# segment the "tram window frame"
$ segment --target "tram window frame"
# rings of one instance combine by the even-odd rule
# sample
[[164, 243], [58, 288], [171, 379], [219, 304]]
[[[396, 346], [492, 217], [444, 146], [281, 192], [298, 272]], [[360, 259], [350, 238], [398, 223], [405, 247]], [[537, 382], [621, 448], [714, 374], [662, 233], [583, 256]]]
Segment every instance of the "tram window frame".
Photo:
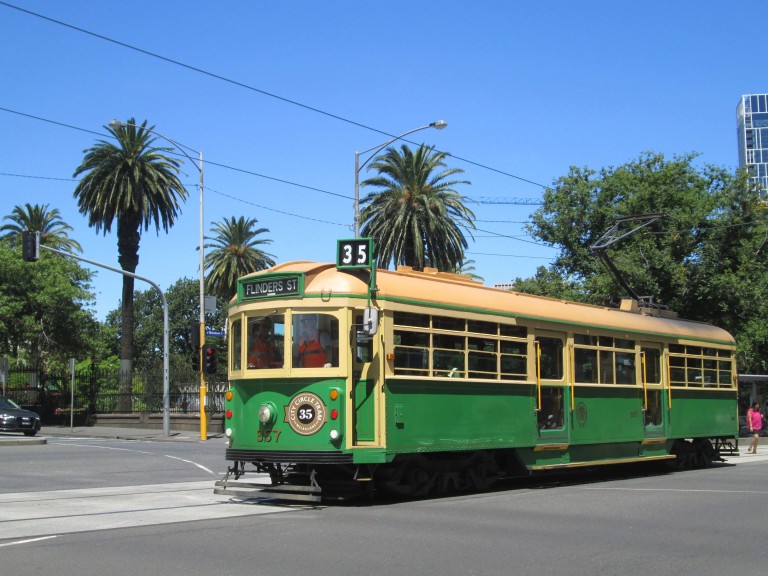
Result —
[[580, 333], [573, 333], [574, 350], [573, 354], [574, 366], [574, 380], [580, 384], [630, 386], [637, 386], [638, 347], [634, 340], [603, 335], [595, 335]]
[[[640, 352], [645, 354], [645, 368], [646, 372], [644, 377], [647, 385], [660, 385], [662, 381], [661, 378], [661, 359], [662, 357], [661, 350], [657, 348], [645, 346], [641, 346]], [[643, 376], [641, 373], [641, 379]]]
[[[291, 345], [291, 367], [295, 370], [302, 370], [338, 368], [340, 364], [339, 346], [340, 342], [340, 327], [341, 323], [338, 317], [327, 310], [308, 310], [298, 309], [292, 311], [290, 319], [292, 340]], [[305, 317], [315, 317], [318, 337], [321, 344], [326, 351], [326, 362], [320, 366], [302, 366], [300, 348], [302, 341], [302, 329], [301, 324]], [[327, 344], [323, 337], [327, 335]], [[327, 357], [330, 352], [330, 358]]]
[[536, 340], [538, 343], [541, 361], [540, 364], [540, 378], [548, 380], [562, 380], [565, 374], [563, 353], [565, 348], [562, 338], [549, 336], [537, 335]]
[[373, 358], [373, 347], [374, 337], [363, 330], [363, 312], [355, 313], [351, 338], [354, 355], [353, 360], [355, 364], [366, 364], [371, 362]]
[[708, 388], [731, 389], [735, 388], [733, 373], [734, 358], [732, 350], [707, 346], [676, 344], [668, 344], [669, 359], [670, 386], [681, 388]]
[[530, 345], [527, 327], [481, 320], [471, 320], [443, 315], [432, 315], [395, 311], [392, 315], [394, 360], [393, 373], [397, 376], [445, 377], [466, 379], [521, 382], [528, 380], [528, 357], [530, 353]]
[[[285, 341], [286, 323], [285, 311], [266, 314], [246, 314], [243, 319], [246, 329], [239, 342], [245, 341], [244, 355], [245, 359], [244, 367], [248, 370], [282, 369], [286, 367]], [[268, 365], [260, 366], [249, 358], [256, 342], [256, 332], [260, 324], [265, 321], [269, 322], [270, 327], [268, 340], [265, 344], [270, 351]]]
[[242, 370], [243, 362], [242, 353], [243, 349], [242, 328], [243, 323], [242, 318], [238, 318], [232, 322], [230, 330], [229, 339], [231, 344], [230, 349], [230, 366], [232, 371], [238, 371]]

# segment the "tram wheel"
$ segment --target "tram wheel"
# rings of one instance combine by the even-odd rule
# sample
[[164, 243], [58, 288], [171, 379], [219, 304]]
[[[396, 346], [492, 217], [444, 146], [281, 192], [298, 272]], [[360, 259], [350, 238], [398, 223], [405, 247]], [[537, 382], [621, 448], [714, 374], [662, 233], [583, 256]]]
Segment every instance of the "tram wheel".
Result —
[[675, 455], [675, 459], [670, 461], [669, 465], [673, 470], [680, 471], [692, 468], [694, 452], [690, 443], [684, 440], [676, 440], [672, 448], [671, 453]]

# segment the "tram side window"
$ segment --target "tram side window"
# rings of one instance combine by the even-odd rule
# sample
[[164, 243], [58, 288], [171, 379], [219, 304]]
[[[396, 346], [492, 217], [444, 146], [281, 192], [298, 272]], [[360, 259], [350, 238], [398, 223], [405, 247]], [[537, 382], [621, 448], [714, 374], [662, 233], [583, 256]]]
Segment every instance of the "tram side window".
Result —
[[597, 350], [580, 348], [575, 348], [574, 352], [575, 368], [575, 379], [577, 382], [595, 384], [598, 382], [597, 375]]
[[616, 384], [625, 384], [632, 385], [636, 384], [635, 354], [628, 352], [619, 352], [617, 351], [615, 355], [616, 365]]
[[649, 384], [657, 384], [661, 382], [661, 355], [660, 350], [653, 348], [642, 348], [645, 358], [645, 381]]
[[541, 387], [541, 405], [537, 415], [537, 421], [539, 430], [560, 429], [564, 428], [564, 396], [563, 389], [559, 387], [547, 386]]
[[637, 383], [635, 342], [612, 337], [574, 334], [574, 346], [575, 380], [582, 383], [601, 384], [634, 385]]
[[465, 362], [465, 337], [442, 334], [433, 334], [433, 375], [460, 378], [464, 378]]
[[354, 342], [355, 360], [358, 363], [367, 363], [371, 361], [373, 354], [373, 337], [367, 334], [362, 330], [363, 320], [363, 314], [359, 314], [355, 316], [355, 338]]
[[248, 369], [271, 369], [284, 367], [284, 343], [285, 323], [283, 314], [274, 314], [266, 316], [256, 316], [247, 318], [247, 339], [248, 343], [247, 364]]
[[719, 360], [718, 361], [718, 375], [719, 373], [718, 381], [720, 387], [732, 387], [734, 384], [732, 371], [733, 367], [732, 359], [729, 351], [725, 350], [719, 350], [718, 353]]
[[239, 371], [242, 367], [242, 320], [237, 320], [232, 323], [232, 326], [230, 332], [231, 368], [232, 371]]
[[563, 378], [564, 371], [563, 364], [563, 343], [561, 339], [557, 338], [539, 337], [538, 339], [541, 357], [540, 363], [541, 371], [540, 377], [543, 379], [558, 380]]
[[734, 386], [732, 375], [733, 364], [730, 350], [670, 344], [669, 349], [670, 377], [672, 385], [683, 387], [713, 387], [730, 388]]
[[497, 353], [498, 341], [490, 338], [486, 338], [468, 337], [468, 365], [470, 378], [486, 378], [495, 379], [497, 376]]
[[293, 366], [297, 368], [308, 368], [337, 367], [339, 363], [339, 332], [338, 319], [328, 314], [308, 313], [310, 314], [294, 314], [292, 320], [293, 342]]
[[395, 357], [394, 366], [396, 374], [409, 375], [419, 375], [424, 376], [428, 375], [429, 334], [402, 330], [396, 330], [394, 334], [394, 349]]

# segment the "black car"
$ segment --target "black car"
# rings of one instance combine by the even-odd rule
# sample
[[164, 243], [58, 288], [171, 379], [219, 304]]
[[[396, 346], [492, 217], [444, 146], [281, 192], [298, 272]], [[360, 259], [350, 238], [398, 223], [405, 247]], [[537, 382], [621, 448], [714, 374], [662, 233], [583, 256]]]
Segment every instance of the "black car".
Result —
[[23, 409], [10, 399], [0, 396], [0, 431], [7, 432], [22, 432], [28, 436], [35, 436], [41, 427], [41, 421], [38, 413]]

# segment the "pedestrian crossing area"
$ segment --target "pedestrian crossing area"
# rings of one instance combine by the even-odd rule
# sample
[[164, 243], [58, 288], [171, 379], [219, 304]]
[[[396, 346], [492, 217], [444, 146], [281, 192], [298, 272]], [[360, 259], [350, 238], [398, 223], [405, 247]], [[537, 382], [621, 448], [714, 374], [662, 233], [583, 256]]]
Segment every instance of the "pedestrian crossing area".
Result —
[[180, 522], [238, 517], [268, 513], [289, 512], [298, 508], [243, 501], [213, 494], [213, 481], [202, 481], [166, 484], [93, 488], [0, 494], [0, 547], [6, 539], [18, 540], [89, 531], [175, 523]]

